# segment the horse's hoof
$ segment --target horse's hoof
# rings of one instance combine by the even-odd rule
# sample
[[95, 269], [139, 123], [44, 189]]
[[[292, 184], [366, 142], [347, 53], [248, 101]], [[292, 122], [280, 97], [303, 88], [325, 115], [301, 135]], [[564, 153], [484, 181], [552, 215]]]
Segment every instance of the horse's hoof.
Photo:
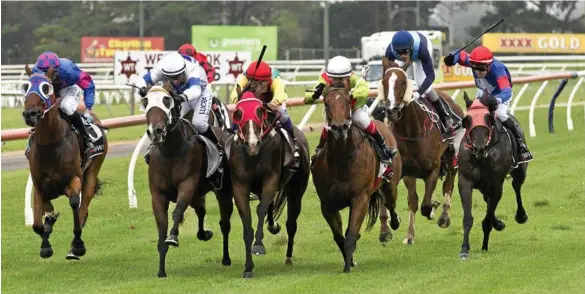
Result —
[[432, 220], [434, 217], [433, 211], [433, 207], [430, 205], [426, 205], [421, 207], [421, 215], [426, 217], [427, 219]]
[[264, 255], [266, 254], [265, 247], [262, 245], [253, 245], [251, 251], [252, 254], [259, 255]]
[[286, 257], [285, 260], [285, 265], [293, 265], [292, 257]]
[[442, 228], [448, 228], [450, 226], [451, 222], [450, 218], [445, 218], [441, 217], [438, 221], [438, 226]]
[[170, 236], [169, 235], [165, 241], [165, 244], [175, 247], [178, 247], [179, 245], [179, 241], [177, 236], [171, 235]]
[[68, 260], [79, 260], [80, 258], [80, 257], [74, 254], [70, 248], [70, 251], [67, 253], [66, 258]]
[[357, 262], [354, 262], [356, 261], [352, 259], [351, 263], [350, 264], [351, 267], [356, 267], [357, 266]]
[[383, 244], [388, 242], [392, 239], [392, 235], [390, 231], [384, 231], [386, 232], [381, 232], [379, 236], [379, 241], [384, 245], [386, 244]]
[[404, 245], [413, 245], [414, 243], [414, 239], [405, 238], [403, 242]]
[[43, 258], [48, 258], [52, 257], [53, 253], [53, 251], [52, 247], [47, 247], [49, 248], [41, 248], [40, 251], [40, 257]]
[[522, 224], [526, 223], [528, 219], [528, 215], [526, 213], [520, 214], [517, 213], [515, 217], [515, 221], [516, 219], [517, 223]]
[[350, 273], [350, 267], [346, 267], [348, 266], [344, 267], [343, 273]]
[[231, 259], [223, 259], [222, 261], [222, 265], [227, 266], [231, 266]]
[[496, 231], [502, 231], [505, 227], [505, 223], [501, 220], [497, 220], [494, 224], [494, 226], [493, 226]]
[[254, 276], [253, 272], [244, 272], [242, 276], [242, 277], [246, 279], [253, 278]]
[[[206, 230], [204, 231], [198, 231], [197, 236], [198, 239], [202, 241], [209, 241], [213, 236], [213, 232], [210, 230]], [[178, 241], [177, 244], [178, 246]]]
[[469, 253], [466, 253], [462, 252], [459, 254], [459, 258], [462, 260], [467, 260], [469, 257]]
[[167, 277], [166, 272], [162, 271], [164, 272], [159, 272], [157, 275], [157, 277], [161, 278], [165, 278]]
[[82, 245], [82, 247], [72, 247], [70, 250], [70, 252], [74, 254], [74, 255], [79, 257], [84, 256], [86, 252], [86, 248]]
[[271, 234], [275, 235], [279, 233], [281, 229], [281, 227], [279, 223], [275, 223], [275, 226], [268, 226], [268, 230]]
[[394, 230], [400, 229], [399, 228], [401, 223], [401, 219], [398, 215], [396, 219], [391, 219], [390, 223], [390, 227]]

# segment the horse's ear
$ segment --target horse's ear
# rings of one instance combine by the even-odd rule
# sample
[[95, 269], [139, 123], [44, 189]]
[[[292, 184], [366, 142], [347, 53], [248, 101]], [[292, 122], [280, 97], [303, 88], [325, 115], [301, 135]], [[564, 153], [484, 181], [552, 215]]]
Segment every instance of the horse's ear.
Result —
[[28, 76], [31, 76], [32, 75], [32, 71], [27, 63], [26, 65], [25, 63], [25, 72], [26, 72]]
[[44, 74], [51, 80], [53, 78], [54, 70], [55, 69], [51, 66], [47, 72]]
[[463, 97], [465, 101], [466, 107], [467, 109], [472, 105], [473, 101], [469, 99], [468, 95], [466, 91], [464, 91], [464, 93]]
[[267, 111], [263, 107], [260, 107], [256, 108], [256, 116], [260, 119], [264, 121], [267, 117]]
[[471, 119], [469, 115], [467, 115], [463, 118], [462, 123], [462, 127], [467, 130], [470, 125], [470, 121]]

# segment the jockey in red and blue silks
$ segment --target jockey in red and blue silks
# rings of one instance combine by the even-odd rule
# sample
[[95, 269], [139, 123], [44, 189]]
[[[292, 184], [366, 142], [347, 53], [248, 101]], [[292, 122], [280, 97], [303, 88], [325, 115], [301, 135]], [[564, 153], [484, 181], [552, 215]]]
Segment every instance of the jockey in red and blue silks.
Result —
[[519, 163], [531, 161], [534, 157], [528, 149], [523, 137], [523, 132], [519, 125], [513, 120], [509, 118], [508, 110], [508, 106], [512, 99], [512, 81], [511, 76], [506, 66], [501, 62], [493, 57], [493, 53], [487, 48], [483, 46], [479, 46], [469, 54], [463, 50], [456, 54], [450, 54], [444, 58], [445, 65], [452, 66], [458, 63], [459, 65], [472, 68], [476, 86], [479, 88], [475, 98], [482, 97], [485, 92], [495, 97], [498, 104], [497, 110], [495, 110], [496, 116], [502, 123], [505, 127], [511, 131], [516, 139], [519, 147]]
[[67, 115], [75, 127], [82, 135], [84, 140], [86, 152], [93, 147], [81, 115], [77, 110], [78, 104], [83, 96], [86, 110], [84, 113], [85, 119], [90, 118], [90, 112], [94, 103], [95, 95], [95, 85], [90, 75], [79, 69], [75, 63], [68, 59], [64, 58], [60, 58], [53, 52], [48, 51], [43, 53], [38, 57], [35, 65], [32, 69], [33, 73], [45, 73], [52, 67], [54, 71], [52, 82], [55, 91], [62, 100], [60, 104], [60, 110]]

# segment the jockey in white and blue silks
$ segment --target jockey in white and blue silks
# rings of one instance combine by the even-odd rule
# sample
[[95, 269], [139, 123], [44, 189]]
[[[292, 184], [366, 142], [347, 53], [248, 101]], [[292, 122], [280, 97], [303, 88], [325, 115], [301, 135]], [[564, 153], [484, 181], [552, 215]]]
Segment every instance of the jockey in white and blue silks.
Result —
[[444, 60], [446, 66], [452, 66], [458, 63], [459, 65], [472, 68], [476, 86], [479, 88], [475, 98], [482, 97], [485, 92], [495, 97], [498, 103], [497, 110], [495, 110], [496, 116], [506, 128], [510, 130], [516, 139], [519, 147], [519, 158], [518, 163], [527, 162], [533, 160], [533, 156], [528, 149], [523, 137], [523, 133], [521, 128], [514, 120], [509, 119], [508, 106], [511, 101], [512, 95], [512, 81], [511, 76], [506, 66], [500, 61], [494, 58], [492, 51], [483, 46], [478, 46], [469, 55], [466, 51], [462, 50], [456, 54], [451, 54], [445, 57]]
[[[143, 89], [143, 94], [146, 93], [146, 87], [151, 86], [163, 80], [168, 80], [177, 94], [182, 101], [180, 115], [183, 116], [193, 109], [194, 111], [191, 123], [200, 134], [208, 138], [217, 145], [218, 142], [208, 122], [211, 108], [213, 94], [207, 84], [207, 76], [205, 72], [198, 63], [191, 62], [191, 57], [182, 55], [176, 52], [171, 52], [164, 56], [160, 60], [151, 71], [135, 81], [135, 85]], [[147, 164], [149, 160], [150, 146], [145, 157]]]
[[402, 30], [394, 34], [391, 43], [387, 48], [383, 59], [384, 69], [384, 73], [389, 67], [389, 61], [395, 61], [399, 66], [403, 66], [406, 62], [414, 62], [406, 70], [408, 78], [416, 81], [418, 88], [413, 94], [413, 100], [423, 97], [427, 98], [433, 105], [447, 129], [452, 129], [453, 125], [453, 121], [449, 114], [443, 105], [439, 100], [439, 96], [432, 87], [435, 77], [432, 55], [433, 50], [431, 42], [429, 38], [419, 32]]

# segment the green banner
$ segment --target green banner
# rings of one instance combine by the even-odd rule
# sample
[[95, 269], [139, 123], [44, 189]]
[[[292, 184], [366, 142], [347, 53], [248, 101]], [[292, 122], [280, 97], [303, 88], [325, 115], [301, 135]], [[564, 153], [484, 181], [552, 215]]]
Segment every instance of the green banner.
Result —
[[257, 59], [262, 49], [263, 44], [267, 46], [267, 48], [263, 59], [268, 61], [277, 60], [278, 47], [277, 26], [217, 26], [195, 25], [192, 28], [192, 43], [198, 51], [200, 50], [205, 53], [206, 50], [211, 51], [247, 51], [251, 52], [253, 60]]

